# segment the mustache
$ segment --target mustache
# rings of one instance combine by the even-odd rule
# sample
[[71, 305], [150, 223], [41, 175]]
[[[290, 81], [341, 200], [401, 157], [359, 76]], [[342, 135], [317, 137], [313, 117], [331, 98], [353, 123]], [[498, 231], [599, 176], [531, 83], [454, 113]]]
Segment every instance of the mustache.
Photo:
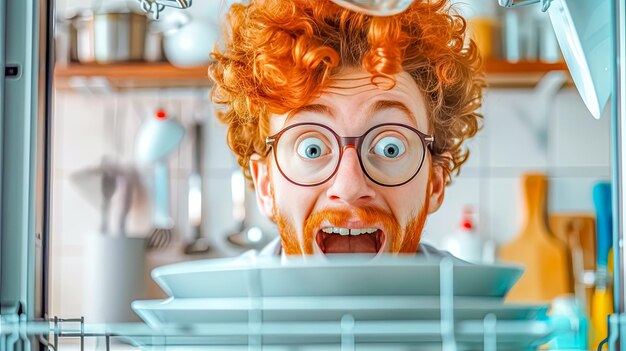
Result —
[[346, 227], [349, 221], [359, 220], [366, 227], [378, 227], [387, 233], [393, 233], [401, 231], [401, 226], [393, 214], [374, 206], [366, 206], [362, 207], [357, 207], [350, 209], [324, 209], [313, 213], [305, 220], [304, 227], [304, 233], [305, 237], [310, 236], [314, 236], [323, 222], [328, 222], [333, 226], [342, 227]]

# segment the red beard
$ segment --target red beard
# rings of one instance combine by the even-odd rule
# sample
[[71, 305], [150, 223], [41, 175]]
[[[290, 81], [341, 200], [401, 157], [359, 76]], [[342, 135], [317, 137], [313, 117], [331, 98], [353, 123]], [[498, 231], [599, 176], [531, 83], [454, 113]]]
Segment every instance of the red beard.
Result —
[[371, 246], [368, 250], [364, 247], [374, 245], [374, 242], [368, 244], [365, 240], [375, 240], [371, 238], [365, 238], [371, 234], [363, 235], [358, 240], [351, 238], [333, 238], [325, 240], [319, 231], [321, 223], [326, 222], [335, 227], [346, 227], [347, 220], [358, 220], [363, 223], [363, 227], [378, 227], [384, 232], [384, 240], [389, 241], [387, 248], [390, 253], [405, 254], [415, 254], [418, 250], [422, 232], [429, 209], [429, 197], [431, 190], [431, 182], [429, 178], [424, 205], [409, 221], [403, 231], [397, 219], [390, 213], [375, 207], [361, 207], [348, 210], [325, 209], [310, 214], [305, 221], [303, 227], [303, 241], [299, 241], [295, 225], [275, 207], [274, 212], [274, 218], [281, 236], [283, 252], [288, 255], [314, 255], [314, 244], [317, 239], [323, 251], [341, 252], [347, 250], [347, 240], [353, 240], [351, 252], [372, 252]]

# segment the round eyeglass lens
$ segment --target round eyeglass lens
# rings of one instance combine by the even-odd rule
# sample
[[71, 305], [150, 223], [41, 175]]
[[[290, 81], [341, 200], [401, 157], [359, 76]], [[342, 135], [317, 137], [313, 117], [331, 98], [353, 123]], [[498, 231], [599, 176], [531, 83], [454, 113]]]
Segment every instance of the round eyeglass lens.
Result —
[[334, 134], [329, 130], [323, 127], [314, 125], [298, 125], [285, 130], [278, 140], [275, 151], [275, 155], [278, 166], [284, 175], [293, 182], [303, 185], [311, 185], [321, 183], [331, 176], [335, 170], [339, 157], [339, 144]]
[[425, 153], [425, 148], [419, 135], [414, 131], [406, 127], [395, 125], [383, 125], [369, 131], [365, 137], [361, 149], [361, 156], [364, 168], [369, 177], [379, 183], [386, 185], [396, 185], [401, 184], [411, 179], [419, 172]]

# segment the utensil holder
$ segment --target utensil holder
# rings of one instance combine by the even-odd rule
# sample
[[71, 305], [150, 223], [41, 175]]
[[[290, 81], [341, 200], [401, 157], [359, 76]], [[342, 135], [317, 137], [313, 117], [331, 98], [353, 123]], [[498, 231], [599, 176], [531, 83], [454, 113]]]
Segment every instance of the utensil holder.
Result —
[[99, 233], [94, 233], [86, 237], [85, 256], [84, 316], [89, 323], [118, 323], [139, 321], [138, 316], [131, 310], [131, 302], [145, 297], [145, 239], [139, 238], [107, 235]]

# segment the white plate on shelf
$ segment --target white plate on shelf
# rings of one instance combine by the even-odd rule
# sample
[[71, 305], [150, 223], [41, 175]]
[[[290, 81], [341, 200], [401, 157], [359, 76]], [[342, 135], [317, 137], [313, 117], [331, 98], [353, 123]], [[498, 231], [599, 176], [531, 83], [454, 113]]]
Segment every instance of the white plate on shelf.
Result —
[[[161, 327], [165, 325], [183, 325], [217, 323], [246, 323], [250, 320], [258, 320], [264, 322], [292, 322], [339, 321], [344, 315], [349, 314], [357, 320], [441, 320], [440, 301], [438, 297], [380, 296], [338, 296], [336, 297], [268, 297], [256, 299], [240, 298], [178, 299], [134, 301], [132, 306], [136, 313], [151, 327]], [[527, 305], [505, 304], [500, 300], [488, 298], [455, 297], [453, 313], [455, 320], [481, 320], [491, 312], [498, 320], [541, 320], [546, 319], [547, 305]]]
[[[427, 260], [418, 256], [384, 256], [375, 258], [351, 255], [333, 257], [332, 259], [303, 257], [291, 258], [285, 263], [278, 257], [264, 257], [248, 256], [243, 258], [190, 261], [159, 267], [152, 271], [152, 277], [169, 296], [183, 298], [246, 297], [251, 296], [273, 297], [290, 296], [383, 296], [387, 295], [426, 296], [439, 296], [441, 283], [440, 278], [440, 262], [436, 260]], [[476, 265], [447, 260], [452, 264], [454, 295], [459, 296], [490, 297], [503, 298], [524, 271], [521, 267], [510, 265]]]

